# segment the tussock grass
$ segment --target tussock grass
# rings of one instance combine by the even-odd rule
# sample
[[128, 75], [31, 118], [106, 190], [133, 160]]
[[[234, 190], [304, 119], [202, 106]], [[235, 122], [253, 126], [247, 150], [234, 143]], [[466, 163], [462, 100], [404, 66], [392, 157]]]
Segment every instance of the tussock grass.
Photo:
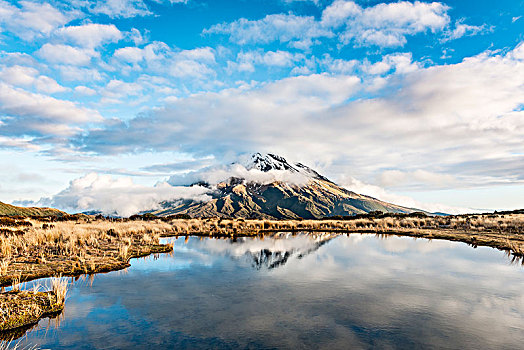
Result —
[[0, 285], [7, 285], [17, 277], [24, 281], [40, 277], [64, 275], [74, 275], [119, 269], [128, 266], [128, 260], [133, 257], [171, 250], [171, 247], [159, 245], [159, 237], [172, 231], [172, 227], [169, 223], [158, 220], [152, 221], [131, 221], [95, 220], [82, 218], [75, 221], [55, 221], [52, 226], [33, 218], [7, 218], [8, 225], [12, 225], [13, 221], [22, 221], [28, 223], [15, 226], [2, 226], [0, 221], [0, 229], [13, 232], [23, 226], [22, 234], [12, 234], [0, 235]]
[[20, 340], [16, 341], [12, 340], [7, 340], [5, 341], [0, 341], [0, 350], [36, 350], [40, 348], [36, 345], [28, 346], [22, 346]]
[[[505, 250], [516, 256], [524, 256], [524, 213], [509, 213], [430, 217], [422, 213], [415, 215], [360, 215], [355, 217], [329, 218], [321, 220], [277, 220], [206, 218], [192, 219], [173, 217], [160, 219], [150, 215], [145, 218], [139, 217], [135, 220], [123, 219], [96, 219], [84, 216], [71, 216], [66, 219], [52, 219], [53, 225], [45, 218], [8, 217], [0, 219], [0, 285], [6, 286], [12, 284], [14, 291], [8, 293], [19, 295], [22, 300], [35, 308], [32, 315], [39, 314], [35, 311], [38, 306], [27, 296], [29, 292], [20, 290], [20, 283], [34, 278], [67, 275], [78, 275], [126, 268], [130, 258], [172, 251], [173, 245], [159, 245], [160, 236], [188, 236], [193, 235], [213, 237], [260, 236], [282, 232], [338, 233], [353, 232], [400, 235], [461, 241], [475, 246], [480, 245], [490, 246]], [[64, 279], [54, 280], [51, 292], [31, 291], [32, 299], [46, 295], [47, 305], [61, 305], [65, 300], [68, 286]], [[0, 293], [3, 298], [7, 293]], [[53, 302], [48, 296], [53, 295]]]
[[43, 288], [41, 284], [35, 284], [31, 290], [23, 290], [23, 286], [18, 278], [14, 281], [11, 291], [0, 293], [0, 339], [6, 339], [5, 332], [37, 323], [41, 318], [58, 314], [63, 310], [67, 294], [68, 284], [66, 279], [60, 277], [51, 279], [50, 291], [45, 292], [41, 291]]
[[360, 215], [352, 217], [328, 218], [320, 220], [273, 220], [208, 218], [200, 219], [174, 220], [170, 221], [173, 235], [189, 235], [229, 237], [241, 235], [262, 235], [280, 231], [287, 232], [349, 232], [388, 233], [419, 237], [448, 239], [465, 242], [474, 246], [483, 245], [490, 246], [509, 251], [515, 255], [522, 256], [524, 252], [524, 213], [477, 214], [473, 215], [443, 216], [428, 216], [424, 213], [406, 214], [376, 214], [369, 215]]
[[66, 279], [61, 277], [57, 277], [59, 278], [53, 278], [51, 282], [52, 291], [54, 295], [56, 304], [63, 305], [65, 304], [65, 302], [67, 294], [68, 287], [68, 283]]

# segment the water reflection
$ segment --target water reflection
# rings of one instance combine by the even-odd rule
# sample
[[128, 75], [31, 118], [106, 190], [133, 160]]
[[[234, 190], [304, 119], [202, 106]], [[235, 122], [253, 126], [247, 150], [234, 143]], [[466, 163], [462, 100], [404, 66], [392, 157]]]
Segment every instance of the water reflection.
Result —
[[394, 237], [382, 239], [369, 235], [334, 236], [320, 235], [313, 238], [299, 235], [280, 239], [249, 239], [227, 240], [190, 238], [174, 240], [175, 254], [135, 260], [127, 271], [96, 275], [90, 284], [87, 278], [74, 283], [59, 327], [45, 328], [45, 320], [23, 338], [23, 344], [37, 344], [43, 348], [61, 349], [70, 348], [94, 349], [147, 348], [285, 348], [356, 348], [520, 348], [524, 338], [524, 272], [520, 266], [511, 265], [502, 252], [489, 248], [472, 248], [462, 243]]
[[331, 233], [308, 234], [304, 233], [277, 233], [269, 238], [243, 237], [232, 239], [206, 240], [200, 244], [199, 249], [214, 254], [226, 255], [231, 257], [236, 260], [240, 260], [244, 259], [250, 262], [252, 267], [257, 270], [264, 269], [269, 270], [283, 266], [291, 259], [300, 259], [318, 250], [320, 247], [339, 235]]

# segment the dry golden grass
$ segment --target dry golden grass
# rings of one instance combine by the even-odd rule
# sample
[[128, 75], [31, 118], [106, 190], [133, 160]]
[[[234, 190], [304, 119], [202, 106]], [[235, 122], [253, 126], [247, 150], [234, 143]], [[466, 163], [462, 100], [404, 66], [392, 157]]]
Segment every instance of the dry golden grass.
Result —
[[242, 235], [258, 235], [281, 231], [288, 232], [297, 232], [301, 231], [310, 232], [353, 232], [388, 233], [419, 237], [436, 238], [466, 242], [475, 246], [480, 245], [490, 246], [509, 251], [515, 255], [520, 256], [524, 255], [524, 214], [479, 214], [477, 215], [455, 216], [411, 216], [405, 215], [349, 218], [342, 220], [268, 220], [228, 219], [212, 218], [204, 219], [174, 220], [170, 222], [172, 229], [169, 235], [231, 236]]
[[61, 277], [57, 277], [59, 278], [53, 278], [51, 283], [52, 291], [56, 300], [56, 304], [64, 305], [66, 299], [68, 287], [68, 283], [66, 279]]
[[83, 274], [121, 269], [127, 267], [130, 258], [156, 253], [173, 251], [173, 244], [159, 245], [160, 236], [219, 236], [223, 237], [264, 235], [279, 232], [292, 232], [331, 233], [358, 232], [401, 235], [461, 241], [475, 246], [482, 245], [496, 247], [521, 258], [524, 253], [524, 214], [485, 214], [479, 215], [435, 217], [421, 216], [384, 216], [318, 220], [261, 220], [210, 218], [161, 220], [157, 219], [139, 220], [96, 220], [86, 217], [76, 218], [76, 221], [60, 221], [51, 223], [35, 219], [13, 218], [0, 220], [0, 285], [13, 285], [13, 292], [0, 293], [0, 310], [8, 310], [0, 324], [0, 329], [7, 329], [18, 323], [27, 324], [64, 304], [67, 292], [67, 282], [62, 278], [54, 279], [49, 292], [41, 292], [39, 286], [30, 291], [21, 291], [20, 282], [42, 277]]
[[159, 237], [170, 232], [172, 228], [170, 224], [160, 221], [126, 221], [94, 220], [62, 221], [51, 224], [33, 219], [24, 219], [27, 224], [15, 226], [18, 231], [23, 226], [22, 233], [11, 234], [7, 231], [15, 229], [3, 226], [7, 233], [0, 235], [0, 285], [7, 285], [17, 277], [24, 281], [40, 277], [55, 276], [60, 274], [73, 275], [118, 269], [128, 266], [128, 260], [132, 257], [167, 251], [171, 247], [159, 245]]
[[168, 221], [150, 219], [146, 221], [136, 220], [94, 220], [86, 217], [71, 221], [58, 221], [51, 224], [34, 219], [0, 220], [0, 229], [4, 230], [0, 237], [0, 284], [5, 285], [18, 277], [23, 281], [37, 277], [89, 273], [126, 267], [128, 260], [132, 257], [171, 249], [167, 246], [159, 247], [159, 236], [174, 236], [189, 235], [230, 237], [244, 235], [258, 235], [281, 231], [288, 232], [304, 231], [392, 233], [416, 236], [459, 240], [476, 245], [488, 245], [503, 249], [509, 250], [518, 255], [523, 255], [524, 223], [524, 214], [482, 214], [480, 215], [431, 217], [427, 216], [360, 217], [341, 220], [260, 220], [211, 218], [197, 219], [175, 219]]
[[414, 229], [444, 229], [463, 230], [479, 232], [502, 232], [514, 234], [524, 234], [524, 214], [499, 215], [493, 214], [485, 214], [481, 215], [459, 216], [418, 217], [406, 216], [390, 217], [360, 218], [344, 220], [275, 220], [229, 219], [212, 218], [204, 219], [190, 219], [186, 220], [180, 219], [170, 221], [172, 233], [179, 235], [199, 233], [224, 234], [224, 235], [281, 230], [320, 230], [325, 229], [350, 230], [367, 229], [371, 230]]
[[21, 290], [20, 280], [15, 281], [11, 291], [6, 293], [0, 293], [0, 332], [4, 333], [7, 331], [36, 323], [40, 318], [57, 314], [63, 310], [67, 294], [68, 284], [66, 278], [53, 278], [51, 281], [51, 290], [47, 292], [39, 291], [43, 287], [39, 284], [35, 284], [31, 290]]

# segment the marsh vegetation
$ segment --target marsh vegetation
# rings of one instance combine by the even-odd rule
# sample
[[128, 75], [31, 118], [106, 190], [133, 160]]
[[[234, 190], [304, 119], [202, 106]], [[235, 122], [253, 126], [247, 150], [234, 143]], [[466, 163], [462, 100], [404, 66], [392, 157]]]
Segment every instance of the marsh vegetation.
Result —
[[[406, 214], [389, 214], [375, 213], [350, 217], [327, 218], [322, 220], [274, 220], [203, 218], [192, 219], [176, 217], [160, 218], [149, 214], [128, 219], [117, 219], [79, 215], [59, 218], [0, 217], [0, 286], [7, 286], [43, 277], [62, 276], [75, 276], [122, 269], [129, 266], [129, 259], [156, 253], [172, 251], [173, 245], [159, 243], [159, 237], [176, 236], [231, 237], [252, 236], [270, 236], [278, 232], [302, 233], [312, 232], [350, 233], [354, 232], [386, 234], [448, 240], [465, 242], [473, 246], [491, 246], [505, 251], [516, 259], [521, 259], [524, 253], [524, 214], [519, 212], [454, 216], [428, 216], [422, 213]], [[22, 313], [21, 305], [38, 311], [28, 313], [31, 322], [53, 311], [62, 299], [59, 287], [47, 292], [12, 291], [0, 294], [2, 299], [0, 307], [3, 319], [0, 323], [0, 331], [18, 324], [13, 315]], [[56, 303], [47, 302], [50, 296], [57, 297]]]

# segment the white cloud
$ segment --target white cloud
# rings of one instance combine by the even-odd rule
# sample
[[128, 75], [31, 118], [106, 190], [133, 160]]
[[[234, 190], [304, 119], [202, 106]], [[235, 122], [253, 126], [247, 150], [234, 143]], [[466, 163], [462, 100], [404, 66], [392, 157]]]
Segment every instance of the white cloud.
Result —
[[413, 72], [419, 69], [419, 65], [413, 62], [411, 53], [396, 53], [394, 54], [384, 55], [381, 61], [376, 62], [372, 64], [366, 61], [359, 67], [362, 71], [368, 74], [375, 75], [382, 75], [394, 71], [401, 74]]
[[17, 86], [25, 86], [23, 87], [33, 86], [40, 91], [52, 94], [58, 92], [63, 92], [68, 90], [59, 84], [53, 79], [43, 75], [39, 75], [39, 73], [35, 68], [15, 65], [13, 66], [4, 68], [0, 73], [0, 79], [5, 82]]
[[[30, 139], [13, 137], [8, 137], [0, 136], [0, 148], [8, 148], [21, 149], [31, 151], [36, 151], [41, 150], [39, 146], [32, 143]], [[0, 121], [0, 128], [2, 124]]]
[[78, 93], [84, 95], [88, 96], [92, 96], [96, 94], [96, 92], [94, 89], [84, 86], [83, 86], [79, 85], [81, 86], [76, 86], [74, 90]]
[[303, 48], [311, 46], [312, 40], [321, 37], [328, 37], [333, 36], [331, 32], [320, 27], [314, 17], [297, 16], [293, 14], [276, 14], [268, 15], [260, 20], [249, 20], [242, 18], [231, 23], [217, 24], [208, 29], [204, 30], [204, 34], [225, 34], [229, 35], [231, 41], [235, 42], [242, 45], [250, 43], [269, 43], [274, 41], [287, 42], [291, 42], [292, 46]]
[[214, 71], [206, 65], [202, 63], [196, 61], [190, 60], [179, 60], [172, 63], [169, 68], [169, 74], [175, 77], [183, 78], [184, 77], [190, 77], [203, 78], [206, 76], [213, 75]]
[[123, 47], [125, 48], [120, 48], [115, 51], [114, 56], [119, 59], [125, 62], [133, 63], [137, 63], [143, 60], [144, 58], [143, 50], [137, 47]]
[[337, 74], [350, 74], [354, 73], [357, 67], [360, 66], [360, 61], [353, 59], [354, 60], [335, 59], [326, 53], [320, 61], [320, 62], [327, 72], [331, 72]]
[[215, 64], [215, 50], [209, 47], [204, 47], [187, 50], [179, 50], [173, 49], [163, 42], [154, 42], [142, 48], [136, 47], [126, 47], [116, 50], [113, 57], [118, 61], [125, 64], [133, 64], [133, 70], [138, 69], [139, 65], [150, 72], [155, 73], [169, 74], [171, 76], [179, 78], [184, 78], [191, 77], [201, 79], [215, 74], [214, 69], [210, 67]]
[[37, 37], [41, 37], [49, 35], [55, 29], [67, 23], [73, 18], [72, 14], [65, 14], [48, 3], [42, 3], [27, 1], [18, 1], [19, 7], [4, 1], [0, 1], [0, 24], [9, 31], [15, 35], [25, 40], [32, 40]]
[[386, 4], [382, 3], [371, 7], [363, 8], [351, 1], [338, 0], [324, 10], [322, 17], [322, 24], [331, 27], [344, 26], [344, 30], [339, 35], [341, 42], [347, 44], [353, 41], [359, 45], [377, 45], [383, 47], [403, 46], [407, 41], [406, 36], [429, 31], [435, 32], [443, 30], [449, 22], [448, 7], [440, 2], [427, 3], [416, 1], [412, 3], [405, 1]]
[[33, 84], [35, 79], [39, 72], [35, 68], [15, 65], [16, 66], [7, 67], [3, 68], [0, 74], [0, 79], [5, 82], [12, 85], [19, 86], [29, 86]]
[[98, 210], [107, 215], [115, 214], [126, 217], [147, 210], [160, 209], [160, 202], [165, 201], [188, 200], [199, 201], [205, 201], [210, 200], [209, 189], [200, 186], [184, 187], [172, 186], [164, 182], [157, 183], [154, 187], [135, 184], [130, 177], [113, 178], [109, 175], [100, 175], [93, 172], [70, 182], [69, 187], [50, 198], [43, 198], [36, 204], [59, 208], [73, 212], [79, 212], [93, 210]]
[[336, 36], [341, 44], [346, 45], [352, 43], [356, 46], [367, 46], [376, 45], [382, 47], [394, 47], [403, 46], [407, 41], [406, 37], [429, 31], [434, 33], [443, 31], [449, 24], [450, 19], [447, 13], [449, 7], [439, 2], [427, 3], [417, 1], [413, 2], [403, 1], [391, 3], [382, 3], [364, 8], [353, 1], [337, 0], [323, 10], [320, 21], [311, 16], [298, 16], [292, 13], [268, 15], [261, 20], [249, 20], [242, 18], [230, 23], [217, 24], [203, 31], [207, 34], [228, 34], [231, 41], [242, 45], [253, 43], [268, 43], [276, 41], [286, 43], [295, 48], [308, 49], [317, 39], [330, 38]]
[[466, 36], [471, 36], [486, 32], [491, 30], [484, 25], [480, 26], [468, 25], [458, 21], [453, 29], [448, 31], [443, 39], [445, 41], [454, 40]]
[[113, 18], [118, 17], [131, 18], [129, 17], [144, 16], [151, 15], [152, 14], [143, 0], [106, 0], [104, 1], [97, 1], [96, 5], [92, 9], [91, 7], [91, 12], [98, 14], [104, 14], [108, 16]]
[[42, 92], [43, 92], [51, 94], [60, 92], [64, 92], [68, 90], [69, 89], [59, 84], [53, 79], [49, 77], [41, 75], [36, 78], [36, 79], [34, 83], [36, 89]]
[[[158, 109], [153, 113], [131, 120], [129, 124], [114, 126], [118, 128], [122, 127], [130, 129], [125, 132], [105, 130], [94, 131], [88, 138], [103, 138], [102, 143], [95, 142], [98, 151], [104, 152], [114, 147], [119, 150], [126, 149], [135, 149], [137, 145], [134, 140], [141, 140], [142, 144], [153, 143], [145, 147], [173, 148], [197, 143], [199, 146], [210, 147], [204, 151], [212, 153], [220, 152], [227, 143], [231, 149], [254, 150], [247, 145], [245, 137], [249, 139], [248, 143], [272, 142], [274, 136], [279, 138], [288, 130], [291, 136], [294, 131], [310, 126], [315, 127], [315, 114], [324, 112], [327, 107], [342, 103], [356, 92], [360, 82], [359, 78], [348, 76], [334, 77], [324, 74], [289, 78], [246, 90], [244, 87], [224, 90], [219, 93], [209, 93], [195, 94], [188, 98], [179, 99], [167, 107]], [[150, 125], [162, 126], [158, 129], [150, 130]], [[147, 130], [147, 135], [155, 134], [154, 138], [141, 134]], [[89, 140], [84, 140], [88, 143], [87, 148], [91, 147]], [[312, 118], [310, 123], [303, 118]], [[155, 119], [152, 125], [150, 117]]]
[[215, 63], [215, 54], [213, 49], [209, 47], [203, 47], [199, 48], [179, 51], [176, 55], [178, 59], [191, 60], [198, 61], [208, 63]]
[[0, 82], [0, 101], [2, 102], [0, 110], [7, 115], [26, 116], [39, 116], [46, 119], [56, 120], [70, 122], [81, 123], [91, 121], [100, 121], [101, 118], [97, 111], [77, 107], [73, 102], [57, 99], [43, 95], [30, 93], [24, 90], [14, 88]]
[[367, 195], [378, 199], [384, 201], [411, 208], [421, 209], [433, 213], [438, 212], [452, 214], [457, 214], [474, 213], [479, 211], [475, 209], [445, 205], [437, 203], [428, 203], [422, 202], [408, 196], [399, 195], [388, 191], [378, 186], [365, 183], [347, 175], [340, 178], [340, 185], [348, 189], [357, 193]]
[[117, 27], [113, 24], [108, 25], [92, 23], [78, 26], [69, 26], [61, 28], [57, 31], [57, 34], [67, 39], [78, 46], [93, 49], [105, 43], [117, 42], [123, 38], [123, 35]]
[[[87, 10], [95, 14], [103, 14], [113, 18], [130, 18], [140, 16], [148, 16], [153, 14], [147, 6], [146, 1], [142, 0], [95, 0], [93, 4], [86, 3], [83, 7], [87, 7]], [[184, 4], [188, 2], [188, 0], [151, 0], [157, 3]]]
[[86, 66], [90, 64], [92, 58], [99, 57], [100, 54], [91, 48], [80, 48], [67, 45], [45, 43], [37, 52], [38, 55], [49, 62], [69, 65]]
[[[453, 174], [457, 184], [470, 186], [501, 178], [510, 183], [523, 182], [521, 152], [524, 129], [521, 107], [524, 87], [516, 77], [524, 74], [523, 48], [522, 44], [507, 53], [486, 52], [458, 63], [424, 68], [411, 64], [409, 55], [396, 55], [384, 58], [390, 70], [399, 70], [403, 73], [382, 77], [372, 94], [367, 89], [375, 78], [362, 81], [356, 77], [326, 74], [295, 77], [265, 84], [245, 84], [236, 89], [226, 89], [216, 93], [202, 93], [178, 99], [164, 108], [158, 108], [128, 122], [115, 124], [106, 130], [94, 130], [82, 140], [86, 150], [106, 153], [148, 149], [185, 151], [200, 155], [220, 155], [238, 152], [271, 152], [284, 155], [292, 154], [295, 158], [310, 164], [323, 164], [330, 169], [326, 174], [351, 174], [356, 178], [377, 178], [385, 170], [412, 171], [416, 169], [446, 175]], [[500, 159], [508, 160], [504, 165], [504, 172], [498, 171]], [[474, 171], [470, 163], [476, 160]]]
[[142, 48], [136, 47], [126, 47], [117, 49], [114, 54], [114, 57], [123, 62], [128, 63], [133, 63], [135, 64], [144, 61], [147, 66], [153, 68], [163, 66], [168, 58], [171, 54], [171, 48], [165, 43], [156, 41]]
[[362, 14], [362, 8], [353, 1], [341, 1], [337, 0], [327, 7], [322, 13], [322, 23], [327, 27], [338, 27], [344, 25], [348, 19], [348, 18], [357, 16]]
[[141, 85], [136, 83], [132, 83], [126, 82], [119, 80], [114, 79], [109, 81], [105, 87], [100, 94], [106, 98], [113, 100], [117, 100], [129, 96], [136, 96], [141, 95], [143, 89]]
[[239, 71], [246, 71], [253, 72], [255, 69], [255, 65], [262, 65], [272, 67], [291, 67], [296, 62], [304, 59], [305, 57], [300, 54], [295, 54], [282, 50], [264, 52], [260, 50], [258, 51], [247, 51], [238, 53], [236, 62], [229, 62], [228, 67], [231, 69], [235, 69]]
[[[135, 45], [141, 45], [147, 42], [147, 40], [146, 36], [141, 33], [141, 31], [135, 28], [131, 28], [131, 30], [130, 31], [125, 33], [125, 38], [134, 42]], [[146, 32], [147, 34], [147, 29]]]
[[78, 81], [87, 82], [98, 81], [103, 80], [104, 74], [97, 70], [96, 69], [79, 67], [70, 65], [60, 65], [57, 67], [60, 72], [62, 79], [69, 81]]
[[83, 123], [94, 122], [99, 122], [103, 119], [97, 111], [77, 106], [74, 102], [56, 99], [45, 95], [32, 93], [21, 89], [15, 88], [4, 83], [0, 83], [0, 119], [2, 123], [0, 126], [0, 132], [9, 135], [21, 135], [42, 134], [47, 136], [58, 135], [70, 135], [79, 132], [71, 127]]
[[202, 181], [211, 185], [215, 185], [221, 182], [226, 181], [232, 177], [244, 179], [246, 183], [253, 182], [260, 184], [268, 184], [276, 182], [276, 181], [299, 185], [304, 185], [308, 183], [309, 178], [303, 174], [290, 172], [285, 170], [271, 170], [266, 172], [256, 169], [247, 169], [241, 164], [235, 163], [228, 166], [219, 166], [203, 169], [189, 173], [171, 176], [168, 182], [173, 185], [178, 185], [187, 186]]

